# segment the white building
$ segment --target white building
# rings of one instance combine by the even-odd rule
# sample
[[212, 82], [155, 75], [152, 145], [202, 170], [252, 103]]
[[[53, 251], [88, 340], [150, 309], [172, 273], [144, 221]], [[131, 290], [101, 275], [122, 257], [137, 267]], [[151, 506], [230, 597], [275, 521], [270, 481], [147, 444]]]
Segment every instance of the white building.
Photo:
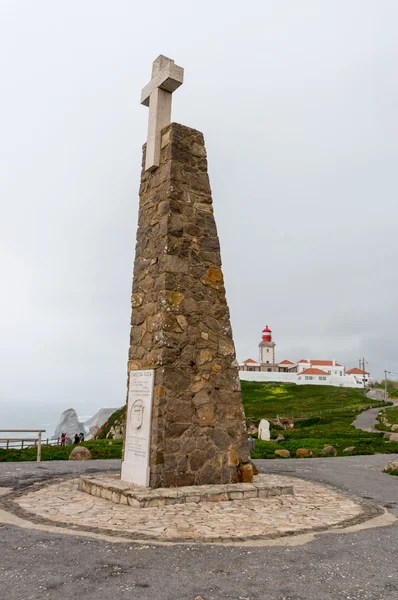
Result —
[[240, 380], [289, 382], [299, 384], [331, 385], [345, 387], [360, 387], [369, 383], [370, 374], [357, 368], [353, 368], [347, 371], [344, 366], [332, 359], [302, 359], [295, 362], [285, 359], [277, 364], [275, 356], [275, 343], [272, 339], [272, 332], [268, 326], [262, 332], [262, 336], [259, 346], [259, 362], [249, 358], [239, 364]]
[[346, 370], [346, 375], [350, 375], [354, 376], [357, 382], [361, 384], [365, 381], [366, 386], [369, 382], [370, 378], [370, 374], [367, 372], [361, 369], [357, 368], [353, 368], [347, 371]]

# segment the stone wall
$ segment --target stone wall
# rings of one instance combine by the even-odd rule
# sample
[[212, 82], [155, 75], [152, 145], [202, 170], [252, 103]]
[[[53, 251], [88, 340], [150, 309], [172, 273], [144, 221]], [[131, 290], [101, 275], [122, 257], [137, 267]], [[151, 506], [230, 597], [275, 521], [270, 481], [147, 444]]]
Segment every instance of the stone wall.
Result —
[[132, 319], [129, 369], [155, 369], [155, 381], [151, 441], [150, 487], [229, 483], [251, 480], [251, 466], [248, 462], [248, 447], [241, 396], [239, 376], [221, 267], [220, 248], [214, 216], [203, 134], [197, 131], [174, 123], [163, 130], [160, 167], [153, 172], [142, 171], [139, 214], [132, 300]]

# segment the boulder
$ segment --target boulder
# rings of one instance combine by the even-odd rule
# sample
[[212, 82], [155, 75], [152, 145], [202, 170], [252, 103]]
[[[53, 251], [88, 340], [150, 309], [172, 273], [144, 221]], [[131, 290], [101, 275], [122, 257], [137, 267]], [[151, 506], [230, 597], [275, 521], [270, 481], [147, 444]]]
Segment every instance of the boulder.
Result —
[[386, 432], [383, 437], [385, 438], [383, 439], [387, 439], [389, 440], [393, 434], [392, 432]]
[[269, 421], [265, 419], [261, 419], [258, 429], [258, 439], [265, 441], [270, 441], [270, 425]]
[[332, 446], [327, 446], [322, 449], [321, 454], [323, 456], [337, 456], [337, 450]]
[[351, 446], [346, 448], [342, 451], [345, 453], [349, 453], [354, 451], [355, 450], [355, 446]]
[[284, 436], [280, 434], [280, 436], [279, 434], [275, 440], [273, 441], [278, 442], [285, 440], [285, 437]]
[[398, 433], [391, 433], [390, 437], [389, 438], [390, 441], [393, 442], [398, 442]]
[[275, 455], [276, 455], [283, 458], [290, 458], [290, 451], [286, 449], [275, 450]]
[[393, 426], [392, 424], [391, 431], [396, 432], [394, 431], [398, 431], [398, 424], [394, 424]]
[[76, 446], [72, 451], [69, 457], [69, 460], [91, 460], [92, 458], [91, 452], [85, 447], [83, 446]]
[[307, 457], [311, 457], [316, 456], [316, 455], [314, 451], [310, 449], [305, 449], [301, 448], [296, 451], [296, 456], [300, 458]]
[[397, 470], [398, 470], [398, 460], [393, 460], [386, 464], [384, 468], [384, 471]]

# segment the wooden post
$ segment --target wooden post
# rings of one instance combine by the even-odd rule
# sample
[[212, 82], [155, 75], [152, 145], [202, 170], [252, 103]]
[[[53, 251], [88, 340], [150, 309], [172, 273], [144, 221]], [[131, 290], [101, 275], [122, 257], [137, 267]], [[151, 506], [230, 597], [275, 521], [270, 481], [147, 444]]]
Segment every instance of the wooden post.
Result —
[[41, 460], [41, 448], [42, 434], [40, 431], [38, 435], [37, 456], [37, 462], [40, 462]]
[[9, 447], [9, 441], [7, 438], [6, 444], [6, 448], [8, 451]]
[[24, 441], [22, 438], [21, 445], [21, 450], [23, 450]]

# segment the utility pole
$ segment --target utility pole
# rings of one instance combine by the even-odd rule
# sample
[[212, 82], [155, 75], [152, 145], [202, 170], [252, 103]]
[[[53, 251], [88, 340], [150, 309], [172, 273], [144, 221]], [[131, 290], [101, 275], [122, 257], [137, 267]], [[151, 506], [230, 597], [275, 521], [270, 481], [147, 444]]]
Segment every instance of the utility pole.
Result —
[[387, 384], [387, 374], [391, 373], [391, 371], [384, 370], [385, 378], [385, 401], [389, 400], [388, 399]]
[[364, 357], [362, 360], [363, 379], [363, 386], [365, 390], [366, 384], [366, 379], [365, 368], [366, 362]]

